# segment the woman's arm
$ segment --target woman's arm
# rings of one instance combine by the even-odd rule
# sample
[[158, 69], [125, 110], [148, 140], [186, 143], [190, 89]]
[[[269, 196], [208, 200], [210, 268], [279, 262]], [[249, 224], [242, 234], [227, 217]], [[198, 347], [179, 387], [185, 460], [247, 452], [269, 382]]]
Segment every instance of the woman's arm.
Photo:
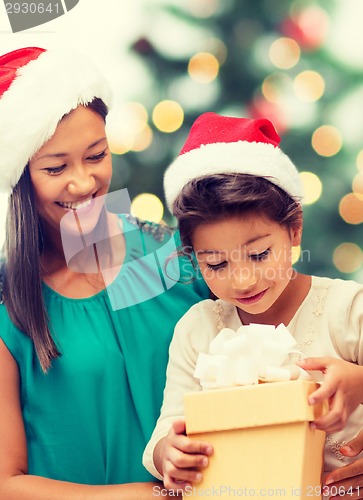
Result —
[[[70, 498], [74, 500], [150, 500], [161, 495], [162, 484], [156, 482], [140, 483], [134, 483], [118, 485], [95, 486], [78, 484], [54, 480], [36, 476], [28, 475], [26, 438], [20, 403], [19, 374], [16, 362], [0, 338], [0, 472], [0, 498], [8, 500], [64, 500]], [[162, 497], [167, 498], [165, 490]]]

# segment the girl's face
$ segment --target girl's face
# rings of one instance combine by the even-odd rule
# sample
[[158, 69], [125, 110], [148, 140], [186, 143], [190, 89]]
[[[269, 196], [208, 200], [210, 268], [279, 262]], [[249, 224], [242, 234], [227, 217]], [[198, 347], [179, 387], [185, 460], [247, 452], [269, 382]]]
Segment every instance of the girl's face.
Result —
[[219, 220], [214, 223], [202, 224], [195, 229], [192, 240], [194, 250], [203, 276], [211, 291], [218, 297], [236, 306], [247, 313], [255, 315], [266, 313], [278, 299], [289, 283], [292, 275], [291, 252], [292, 246], [301, 244], [301, 229], [289, 230], [266, 218], [258, 215], [241, 216]]
[[[61, 121], [52, 137], [31, 159], [29, 163], [29, 169], [36, 199], [38, 213], [50, 233], [59, 233], [61, 219], [69, 212], [78, 210], [82, 218], [82, 232], [88, 232], [96, 225], [99, 215], [95, 198], [107, 194], [112, 174], [111, 156], [105, 134], [105, 124], [102, 117], [89, 108], [79, 106]], [[85, 216], [87, 212], [92, 215]]]

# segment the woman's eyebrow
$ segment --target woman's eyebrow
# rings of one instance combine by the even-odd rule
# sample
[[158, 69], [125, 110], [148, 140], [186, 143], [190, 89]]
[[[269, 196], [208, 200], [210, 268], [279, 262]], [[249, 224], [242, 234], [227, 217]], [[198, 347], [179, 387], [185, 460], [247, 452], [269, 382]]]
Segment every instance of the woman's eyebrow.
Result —
[[[58, 158], [67, 156], [67, 153], [62, 153], [58, 152], [60, 153], [52, 153], [46, 154], [36, 159], [39, 160], [45, 158]], [[99, 139], [87, 147], [87, 150], [91, 149], [96, 146], [100, 143], [107, 140], [106, 137], [102, 137], [104, 138]]]

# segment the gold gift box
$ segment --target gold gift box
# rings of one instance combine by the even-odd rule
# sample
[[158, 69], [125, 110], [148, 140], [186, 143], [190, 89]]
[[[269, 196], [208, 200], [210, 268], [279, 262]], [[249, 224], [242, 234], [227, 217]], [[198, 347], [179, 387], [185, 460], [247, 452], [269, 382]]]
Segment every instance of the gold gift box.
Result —
[[314, 382], [298, 380], [212, 390], [186, 394], [184, 401], [187, 433], [191, 438], [210, 442], [214, 448], [214, 453], [207, 468], [203, 472], [203, 480], [185, 492], [185, 496], [228, 498], [251, 497], [280, 497], [297, 500], [302, 499], [321, 498], [321, 482], [325, 433], [311, 428], [308, 423], [324, 413], [325, 404], [309, 406], [307, 397], [319, 386]]

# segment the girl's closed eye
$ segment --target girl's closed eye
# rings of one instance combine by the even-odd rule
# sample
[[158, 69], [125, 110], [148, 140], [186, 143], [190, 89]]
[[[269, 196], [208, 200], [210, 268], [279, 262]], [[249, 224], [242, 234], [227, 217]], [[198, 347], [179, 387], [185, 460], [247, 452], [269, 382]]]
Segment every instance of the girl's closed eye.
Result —
[[209, 269], [216, 270], [224, 268], [227, 264], [227, 261], [225, 261], [215, 264], [210, 264], [208, 263], [206, 264]]
[[269, 248], [264, 251], [258, 254], [250, 254], [251, 261], [252, 260], [257, 261], [261, 261], [265, 260], [269, 257], [271, 250], [270, 248]]

